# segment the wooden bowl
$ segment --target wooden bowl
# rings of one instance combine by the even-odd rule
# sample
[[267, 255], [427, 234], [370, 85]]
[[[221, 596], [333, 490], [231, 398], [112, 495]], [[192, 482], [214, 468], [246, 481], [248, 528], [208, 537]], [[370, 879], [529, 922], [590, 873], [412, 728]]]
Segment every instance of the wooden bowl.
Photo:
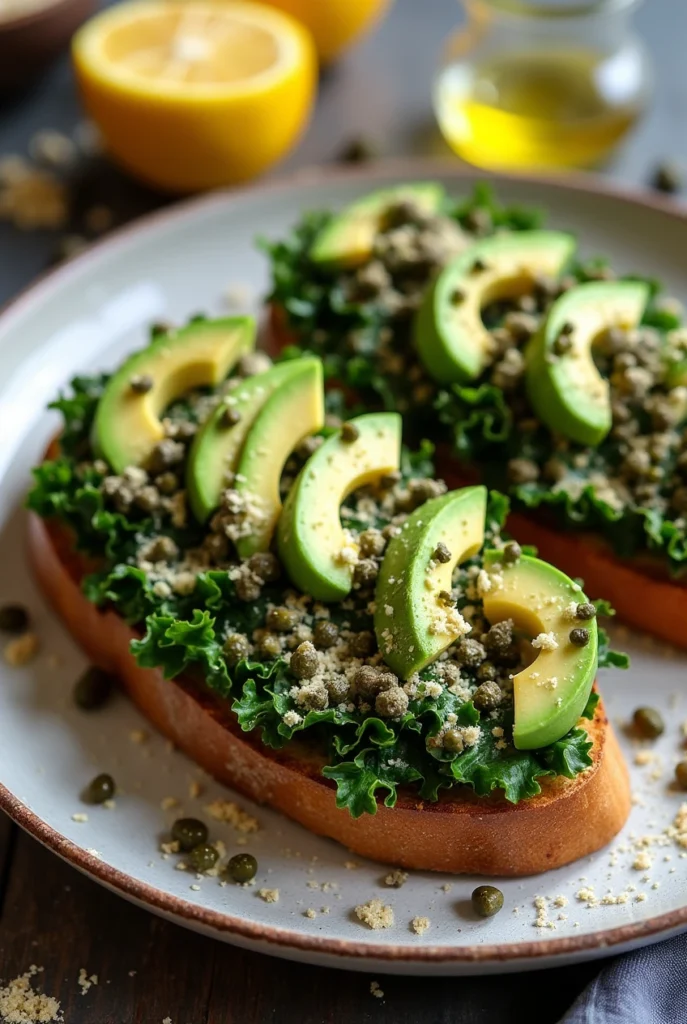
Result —
[[0, 94], [6, 94], [27, 85], [49, 65], [67, 46], [74, 32], [95, 9], [95, 0], [36, 0], [23, 10], [19, 8], [0, 15]]

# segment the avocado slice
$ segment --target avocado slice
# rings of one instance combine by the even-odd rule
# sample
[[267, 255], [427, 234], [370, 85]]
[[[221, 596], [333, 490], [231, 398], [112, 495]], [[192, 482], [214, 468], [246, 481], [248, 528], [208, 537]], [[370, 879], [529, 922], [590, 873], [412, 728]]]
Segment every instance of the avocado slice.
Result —
[[373, 192], [348, 206], [340, 213], [320, 232], [309, 253], [311, 261], [318, 264], [331, 264], [343, 267], [354, 267], [371, 258], [375, 238], [383, 225], [384, 215], [387, 209], [398, 202], [410, 201], [429, 214], [436, 213], [441, 207], [446, 192], [442, 186], [432, 181], [408, 184]]
[[[128, 466], [144, 463], [154, 446], [164, 438], [161, 416], [167, 406], [190, 390], [205, 385], [217, 385], [225, 378], [241, 356], [253, 347], [255, 339], [255, 321], [249, 317], [235, 317], [213, 320], [197, 320], [180, 329], [167, 332], [159, 336], [146, 348], [132, 355], [110, 379], [97, 407], [93, 428], [92, 440], [95, 451], [119, 474]], [[137, 379], [150, 387], [146, 390], [139, 390], [131, 384]]]
[[[442, 592], [451, 593], [453, 569], [479, 551], [483, 544], [487, 491], [482, 485], [450, 492], [438, 498], [429, 500], [410, 515], [403, 525], [399, 534], [390, 541], [383, 559], [376, 587], [374, 624], [379, 647], [386, 663], [403, 679], [407, 679], [433, 661], [457, 639], [468, 631], [465, 622], [452, 604], [444, 602]], [[441, 542], [451, 554], [446, 562], [432, 557]]]
[[349, 427], [354, 427], [359, 434], [355, 440], [346, 440], [340, 431], [328, 438], [307, 462], [286, 500], [278, 529], [278, 547], [280, 558], [292, 582], [304, 592], [321, 601], [334, 601], [344, 599], [352, 588], [354, 564], [341, 557], [348, 543], [340, 518], [340, 506], [347, 496], [357, 489], [399, 468], [402, 426], [401, 417], [395, 413], [374, 413], [360, 416], [349, 421]]
[[249, 430], [236, 466], [234, 488], [244, 495], [254, 509], [254, 519], [249, 533], [237, 541], [236, 547], [241, 558], [246, 559], [256, 552], [268, 550], [282, 509], [280, 494], [280, 481], [286, 460], [302, 439], [322, 429], [325, 415], [322, 365], [319, 359], [307, 358], [294, 362], [294, 370], [266, 400], [256, 416]]
[[414, 340], [421, 361], [430, 375], [439, 383], [467, 382], [479, 377], [489, 362], [493, 341], [482, 320], [481, 309], [495, 300], [519, 296], [530, 291], [537, 275], [558, 276], [574, 252], [576, 243], [572, 235], [555, 231], [531, 231], [491, 236], [470, 246], [441, 272], [425, 296], [414, 320]]
[[567, 292], [553, 304], [541, 329], [531, 340], [526, 351], [526, 386], [530, 401], [539, 419], [551, 429], [574, 441], [586, 445], [598, 445], [610, 431], [612, 423], [609, 384], [596, 367], [592, 355], [593, 343], [606, 330], [613, 327], [634, 327], [641, 321], [649, 295], [648, 283], [635, 281], [586, 282]]
[[[598, 633], [596, 619], [575, 620], [574, 605], [588, 603], [579, 586], [563, 573], [544, 561], [523, 554], [514, 565], [502, 565], [503, 552], [491, 550], [484, 554], [484, 568], [494, 585], [483, 598], [484, 613], [492, 625], [506, 619], [512, 619], [516, 628], [523, 631], [532, 639], [546, 633], [547, 641], [530, 665], [514, 676], [515, 725], [513, 735], [515, 748], [523, 750], [543, 748], [561, 738], [576, 725], [588, 700], [596, 676], [598, 657]], [[576, 626], [587, 630], [589, 643], [581, 647], [571, 643], [570, 634]]]
[[241, 450], [252, 425], [266, 401], [291, 375], [298, 372], [302, 364], [297, 359], [274, 366], [266, 372], [243, 380], [225, 398], [196, 434], [189, 454], [186, 481], [190, 505], [196, 519], [203, 524], [219, 504], [221, 493], [228, 485], [228, 477], [235, 472]]

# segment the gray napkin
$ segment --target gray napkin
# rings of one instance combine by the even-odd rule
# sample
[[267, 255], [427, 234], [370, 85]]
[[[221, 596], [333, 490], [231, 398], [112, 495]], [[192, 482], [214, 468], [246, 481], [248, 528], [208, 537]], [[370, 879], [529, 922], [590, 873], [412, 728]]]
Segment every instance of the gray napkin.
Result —
[[588, 986], [562, 1020], [560, 1024], [687, 1024], [687, 933], [670, 940], [645, 948], [619, 958], [603, 969], [598, 977]]

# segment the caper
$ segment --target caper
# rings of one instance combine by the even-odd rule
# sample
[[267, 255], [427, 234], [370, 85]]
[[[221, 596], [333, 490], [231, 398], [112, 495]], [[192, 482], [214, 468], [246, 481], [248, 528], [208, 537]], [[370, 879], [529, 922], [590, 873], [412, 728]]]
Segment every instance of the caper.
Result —
[[28, 628], [29, 622], [29, 616], [25, 608], [19, 605], [7, 605], [0, 608], [0, 630], [11, 633], [22, 633]]
[[218, 851], [212, 846], [205, 843], [201, 843], [193, 848], [189, 853], [188, 860], [191, 866], [199, 873], [207, 872], [214, 867], [219, 857]]
[[433, 560], [443, 564], [446, 564], [451, 561], [452, 555], [450, 550], [444, 542], [440, 541], [436, 546], [432, 555]]
[[674, 163], [666, 162], [662, 162], [656, 168], [653, 175], [651, 183], [656, 190], [669, 194], [673, 194], [681, 190], [683, 182], [683, 175], [680, 169]]
[[473, 908], [476, 913], [481, 917], [487, 918], [495, 915], [502, 909], [504, 901], [503, 893], [496, 887], [489, 885], [483, 885], [476, 888], [473, 892], [471, 898]]
[[145, 375], [136, 375], [132, 376], [129, 383], [131, 389], [134, 394], [141, 395], [148, 393], [152, 390], [154, 383], [152, 377], [149, 375], [143, 374]]
[[493, 710], [501, 704], [503, 697], [503, 692], [496, 682], [492, 680], [487, 680], [478, 687], [475, 691], [472, 699], [476, 708], [483, 711]]
[[182, 818], [176, 820], [172, 826], [171, 833], [172, 839], [179, 843], [179, 848], [185, 852], [189, 852], [196, 847], [206, 843], [208, 836], [208, 829], [204, 822], [197, 819], [189, 818]]
[[375, 637], [373, 633], [369, 631], [362, 631], [353, 635], [349, 640], [348, 644], [349, 650], [352, 656], [362, 658], [367, 657], [375, 653], [377, 646]]
[[590, 620], [595, 618], [597, 613], [595, 606], [590, 602], [585, 602], [577, 605], [575, 613], [576, 617], [577, 618], [584, 621]]
[[114, 780], [109, 774], [103, 773], [95, 777], [88, 785], [84, 793], [84, 800], [89, 803], [96, 804], [101, 804], [113, 798], [116, 788]]
[[248, 561], [249, 569], [265, 583], [277, 582], [281, 576], [281, 566], [279, 561], [275, 555], [269, 552], [262, 552], [252, 555]]
[[379, 556], [384, 552], [386, 545], [386, 540], [381, 531], [373, 527], [362, 532], [359, 536], [358, 541], [362, 555], [366, 557]]
[[316, 624], [313, 631], [313, 641], [315, 646], [319, 649], [327, 649], [335, 645], [339, 637], [338, 628], [335, 623], [329, 620], [319, 620]]
[[319, 665], [319, 660], [314, 645], [308, 641], [305, 641], [296, 648], [292, 655], [290, 663], [290, 668], [293, 675], [300, 679], [309, 679], [316, 675]]
[[298, 621], [298, 615], [295, 611], [282, 607], [274, 607], [267, 612], [266, 619], [266, 624], [268, 628], [278, 632], [287, 632], [293, 629]]
[[647, 707], [641, 707], [636, 709], [633, 715], [633, 722], [635, 729], [639, 735], [645, 738], [653, 739], [659, 737], [665, 731], [665, 726], [664, 721], [660, 712], [653, 708]]
[[445, 749], [451, 752], [461, 752], [464, 748], [464, 742], [463, 737], [460, 731], [456, 729], [448, 729], [443, 735], [443, 745]]
[[495, 665], [489, 661], [484, 661], [477, 669], [476, 676], [481, 681], [488, 681], [495, 680], [498, 673]]
[[682, 789], [687, 790], [687, 760], [683, 760], [676, 765], [675, 774], [676, 782]]
[[378, 564], [374, 559], [368, 558], [364, 558], [356, 563], [353, 575], [353, 580], [356, 587], [364, 587], [373, 585], [377, 579], [378, 573]]
[[232, 633], [227, 638], [223, 646], [223, 652], [229, 664], [233, 666], [246, 657], [248, 653], [249, 645], [247, 638], [243, 635], [238, 633]]
[[232, 880], [237, 883], [245, 883], [251, 881], [255, 876], [257, 872], [258, 866], [256, 858], [252, 855], [247, 853], [241, 853], [232, 857], [229, 861], [227, 867], [227, 871]]
[[89, 667], [76, 682], [73, 693], [73, 699], [77, 706], [83, 710], [93, 710], [101, 708], [108, 702], [113, 688], [114, 677], [100, 669], [96, 667]]
[[264, 657], [272, 659], [279, 657], [281, 653], [281, 644], [277, 636], [268, 632], [264, 632], [260, 637], [257, 645], [260, 653]]
[[341, 439], [349, 444], [359, 439], [360, 435], [360, 431], [356, 425], [349, 421], [349, 422], [344, 423], [341, 429]]
[[569, 639], [572, 644], [579, 647], [583, 647], [588, 645], [590, 641], [590, 635], [589, 630], [582, 627], [577, 627], [570, 630]]
[[519, 544], [515, 541], [511, 541], [504, 546], [503, 553], [503, 559], [506, 564], [514, 564], [519, 560], [522, 554], [522, 550]]
[[241, 414], [237, 409], [231, 406], [227, 406], [223, 413], [222, 412], [221, 421], [222, 425], [228, 427], [233, 426], [239, 423], [241, 419]]

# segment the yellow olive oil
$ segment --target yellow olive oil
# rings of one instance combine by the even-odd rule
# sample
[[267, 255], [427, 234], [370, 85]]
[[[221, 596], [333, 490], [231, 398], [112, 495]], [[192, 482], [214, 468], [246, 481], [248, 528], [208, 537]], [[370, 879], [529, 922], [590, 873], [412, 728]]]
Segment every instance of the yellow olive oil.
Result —
[[476, 67], [460, 63], [449, 65], [440, 73], [435, 92], [436, 113], [441, 130], [452, 148], [468, 162], [488, 168], [538, 168], [594, 165], [609, 153], [638, 117], [640, 110], [632, 65], [616, 66], [594, 51], [557, 50], [545, 53], [510, 53], [489, 58]]

